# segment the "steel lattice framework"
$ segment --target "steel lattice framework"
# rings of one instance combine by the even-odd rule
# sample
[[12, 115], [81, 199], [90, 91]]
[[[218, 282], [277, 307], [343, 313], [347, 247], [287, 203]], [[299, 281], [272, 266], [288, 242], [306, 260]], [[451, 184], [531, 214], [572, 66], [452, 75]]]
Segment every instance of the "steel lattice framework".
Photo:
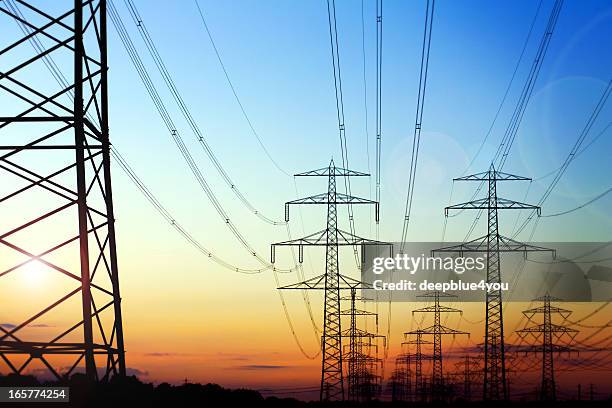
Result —
[[342, 337], [349, 337], [349, 342], [348, 349], [345, 345], [344, 349], [343, 359], [346, 363], [347, 367], [348, 389], [348, 399], [352, 401], [368, 401], [374, 398], [379, 392], [379, 377], [376, 373], [379, 366], [382, 366], [382, 360], [371, 353], [372, 349], [378, 354], [378, 345], [376, 340], [383, 339], [383, 346], [386, 341], [386, 337], [377, 333], [373, 333], [366, 330], [362, 330], [358, 328], [357, 317], [368, 318], [375, 318], [375, 327], [378, 328], [378, 314], [362, 309], [358, 309], [356, 305], [357, 300], [363, 301], [374, 300], [356, 295], [357, 288], [352, 288], [349, 296], [342, 297], [340, 301], [350, 301], [350, 308], [340, 312], [341, 316], [350, 316], [350, 322], [349, 329], [343, 332]]
[[327, 206], [327, 224], [324, 230], [303, 238], [271, 244], [271, 261], [275, 262], [275, 247], [280, 246], [299, 246], [299, 261], [303, 262], [303, 246], [326, 246], [326, 260], [325, 273], [300, 283], [284, 286], [278, 289], [313, 289], [324, 290], [324, 309], [323, 316], [324, 326], [322, 342], [322, 370], [320, 394], [320, 399], [325, 401], [332, 400], [345, 400], [342, 354], [342, 339], [345, 335], [341, 328], [340, 290], [349, 290], [359, 288], [370, 288], [366, 284], [351, 278], [340, 273], [338, 261], [338, 246], [375, 245], [391, 245], [387, 243], [362, 238], [338, 228], [337, 209], [338, 204], [371, 204], [376, 206], [376, 219], [378, 220], [378, 202], [338, 193], [336, 189], [336, 177], [370, 176], [367, 174], [337, 167], [332, 159], [328, 167], [302, 173], [295, 175], [302, 177], [328, 177], [328, 192], [288, 202], [285, 208], [285, 220], [289, 222], [289, 211], [290, 205], [303, 204], [318, 204]]
[[[540, 399], [544, 401], [552, 401], [556, 400], [556, 390], [553, 359], [554, 353], [569, 352], [573, 350], [566, 344], [573, 341], [578, 331], [563, 325], [553, 324], [553, 315], [559, 315], [564, 322], [568, 319], [572, 312], [569, 310], [550, 305], [552, 302], [561, 300], [547, 294], [534, 300], [535, 301], [542, 302], [542, 306], [526, 310], [522, 312], [529, 321], [533, 321], [534, 316], [538, 314], [542, 314], [542, 324], [537, 324], [517, 330], [517, 334], [524, 340], [530, 336], [537, 340], [541, 340], [541, 345], [535, 346], [530, 349], [523, 348], [524, 351], [537, 352], [542, 353], [542, 379], [540, 391]], [[567, 336], [569, 341], [564, 344], [556, 344], [561, 338]]]
[[[540, 207], [498, 197], [497, 192], [497, 181], [528, 181], [532, 179], [498, 171], [491, 165], [488, 171], [453, 179], [456, 181], [478, 181], [487, 183], [488, 193], [486, 198], [450, 206], [445, 208], [445, 216], [451, 210], [459, 210], [470, 209], [487, 210], [487, 235], [458, 245], [438, 249], [431, 252], [482, 252], [487, 253], [487, 263], [486, 282], [501, 284], [501, 261], [500, 252], [535, 252], [554, 251], [544, 248], [515, 241], [499, 234], [498, 217], [498, 209], [522, 209], [535, 210], [540, 214]], [[486, 291], [486, 320], [484, 348], [485, 352], [485, 359], [483, 389], [483, 399], [488, 400], [504, 400], [508, 398], [506, 377], [502, 304], [502, 293], [501, 289]]]
[[451, 294], [438, 291], [435, 291], [416, 296], [420, 298], [428, 298], [433, 299], [434, 305], [414, 310], [411, 314], [418, 313], [434, 313], [434, 322], [433, 326], [406, 333], [421, 336], [424, 334], [432, 335], [433, 339], [434, 352], [432, 358], [433, 367], [432, 378], [432, 399], [441, 398], [444, 392], [443, 388], [444, 384], [442, 364], [442, 335], [451, 335], [455, 336], [459, 334], [469, 335], [469, 333], [453, 329], [442, 325], [441, 320], [441, 313], [462, 313], [461, 310], [440, 305], [440, 298], [455, 298], [456, 296]]
[[414, 356], [409, 353], [402, 353], [395, 358], [395, 368], [391, 375], [392, 399], [393, 402], [406, 402], [411, 400], [411, 379], [412, 373], [411, 366]]
[[[74, 1], [66, 11], [67, 2], [54, 2], [41, 9], [25, 1], [0, 1], [0, 22], [5, 30], [15, 29], [16, 36], [3, 35], [0, 40], [0, 173], [3, 181], [0, 190], [0, 209], [2, 220], [0, 235], [0, 297], [19, 308], [0, 308], [0, 322], [11, 322], [0, 327], [0, 358], [12, 373], [25, 373], [41, 365], [58, 379], [83, 370], [89, 378], [105, 380], [114, 375], [126, 375], [109, 155], [106, 0]], [[27, 286], [22, 278], [32, 270], [37, 270], [36, 281]]]
[[472, 398], [472, 384], [481, 379], [482, 375], [482, 370], [480, 363], [481, 358], [467, 355], [462, 358], [464, 359], [455, 363], [455, 367], [459, 370], [458, 374], [463, 378], [463, 396], [466, 401], [470, 401]]
[[423, 344], [431, 344], [433, 342], [423, 339], [423, 335], [426, 334], [422, 329], [418, 329], [414, 331], [404, 333], [405, 339], [410, 335], [414, 335], [416, 339], [403, 342], [402, 345], [415, 345], [414, 361], [415, 367], [414, 400], [420, 399], [421, 401], [425, 401], [426, 397], [426, 382], [422, 372], [422, 368], [423, 360], [427, 359], [431, 360], [431, 356], [427, 356], [423, 354], [422, 347]]

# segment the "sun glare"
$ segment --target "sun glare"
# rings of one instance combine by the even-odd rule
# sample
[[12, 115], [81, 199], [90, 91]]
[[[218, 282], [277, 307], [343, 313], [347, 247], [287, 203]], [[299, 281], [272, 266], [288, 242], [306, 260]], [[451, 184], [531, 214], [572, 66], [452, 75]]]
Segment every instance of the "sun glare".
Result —
[[23, 279], [28, 285], [33, 286], [40, 286], [45, 281], [46, 269], [45, 265], [40, 262], [36, 260], [33, 260], [23, 266], [21, 271], [20, 271]]

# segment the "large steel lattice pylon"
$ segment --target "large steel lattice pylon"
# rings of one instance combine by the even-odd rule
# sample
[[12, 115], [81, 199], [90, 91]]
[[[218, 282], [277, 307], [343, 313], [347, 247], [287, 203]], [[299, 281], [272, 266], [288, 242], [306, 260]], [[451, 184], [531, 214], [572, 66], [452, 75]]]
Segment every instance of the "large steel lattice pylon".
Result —
[[[534, 210], [540, 213], [540, 207], [499, 197], [497, 193], [497, 182], [502, 181], [528, 181], [532, 179], [498, 171], [491, 165], [488, 171], [457, 178], [453, 181], [479, 181], [487, 184], [488, 190], [487, 197], [464, 203], [453, 205], [445, 208], [445, 216], [451, 210], [487, 210], [487, 235], [458, 245], [438, 249], [431, 252], [457, 252], [461, 254], [467, 252], [481, 252], [487, 255], [486, 283], [501, 285], [502, 281], [501, 274], [501, 252], [533, 252], [552, 251], [544, 248], [519, 242], [499, 234], [498, 215], [498, 209], [513, 209]], [[483, 386], [483, 399], [488, 400], [500, 400], [508, 398], [506, 376], [503, 323], [502, 291], [501, 287], [486, 292], [486, 319], [484, 349], [485, 358]]]
[[0, 41], [0, 201], [0, 296], [3, 300], [0, 317], [0, 360], [11, 373], [26, 373], [40, 366], [59, 379], [82, 370], [89, 378], [103, 380], [126, 373], [111, 183], [108, 114], [106, 0], [54, 2], [43, 10], [25, 1], [0, 1], [0, 22], [4, 31]]
[[[559, 316], [562, 321], [567, 321], [572, 312], [566, 309], [551, 305], [551, 302], [560, 301], [560, 299], [550, 296], [547, 292], [544, 296], [534, 299], [534, 301], [542, 302], [542, 306], [522, 311], [529, 322], [534, 322], [534, 315], [542, 314], [542, 323], [524, 327], [523, 329], [517, 330], [517, 334], [524, 340], [528, 337], [541, 341], [541, 345], [536, 345], [530, 348], [524, 348], [525, 351], [542, 353], [542, 377], [540, 391], [540, 399], [544, 401], [556, 401], [556, 388], [554, 370], [554, 353], [567, 352], [573, 351], [569, 345], [574, 339], [579, 331], [561, 324], [555, 324], [553, 321], [553, 315]], [[568, 337], [564, 342], [560, 341], [562, 337]]]
[[[442, 335], [451, 335], [455, 336], [460, 334], [469, 335], [467, 332], [457, 330], [444, 326], [441, 322], [441, 313], [462, 313], [462, 310], [440, 305], [440, 298], [453, 298], [457, 296], [447, 293], [438, 291], [435, 291], [416, 296], [420, 298], [429, 298], [434, 300], [434, 305], [414, 310], [412, 313], [434, 313], [434, 324], [426, 328], [413, 331], [406, 333], [408, 335], [417, 335], [417, 339], [424, 334], [433, 335], [433, 340], [434, 352], [432, 358], [433, 365], [432, 370], [431, 392], [432, 400], [442, 398], [445, 394], [443, 377], [442, 354]], [[419, 350], [417, 354], [421, 354]], [[420, 346], [421, 341], [417, 346]]]
[[325, 229], [302, 238], [273, 244], [271, 248], [271, 261], [275, 261], [275, 246], [298, 246], [299, 261], [303, 262], [303, 246], [324, 246], [326, 250], [325, 273], [300, 283], [284, 286], [278, 289], [311, 289], [324, 291], [324, 309], [323, 316], [324, 326], [322, 342], [322, 369], [320, 395], [320, 400], [344, 400], [345, 396], [342, 353], [342, 338], [350, 336], [342, 332], [341, 325], [340, 290], [346, 290], [371, 288], [371, 286], [340, 273], [338, 261], [338, 246], [379, 245], [390, 246], [390, 244], [363, 238], [338, 228], [337, 209], [338, 204], [350, 205], [365, 204], [375, 205], [376, 220], [378, 220], [378, 202], [337, 192], [336, 187], [336, 177], [370, 176], [368, 174], [336, 167], [332, 159], [328, 167], [297, 174], [301, 177], [328, 177], [328, 192], [287, 202], [285, 206], [285, 220], [289, 222], [289, 209], [291, 205], [305, 205], [310, 204], [327, 206], [327, 221]]

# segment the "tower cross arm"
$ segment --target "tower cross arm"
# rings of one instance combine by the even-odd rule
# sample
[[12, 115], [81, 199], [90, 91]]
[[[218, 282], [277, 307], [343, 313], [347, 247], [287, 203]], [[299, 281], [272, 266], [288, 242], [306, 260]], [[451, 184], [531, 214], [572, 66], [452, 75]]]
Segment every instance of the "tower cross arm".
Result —
[[462, 331], [450, 328], [443, 325], [433, 325], [426, 328], [420, 330], [421, 334], [436, 334], [438, 333], [448, 335], [470, 335], [469, 332]]
[[322, 168], [318, 169], [295, 174], [294, 177], [301, 177], [324, 176], [337, 176], [360, 177], [365, 177], [370, 176], [370, 174], [353, 170], [341, 168], [334, 165], [333, 160], [329, 167]]
[[[301, 238], [273, 243], [271, 246], [271, 263], [275, 262], [276, 246], [298, 246], [298, 259], [301, 264], [303, 261], [303, 246], [327, 246], [327, 229], [325, 229], [311, 234]], [[362, 246], [366, 245], [387, 246], [389, 247], [390, 256], [392, 256], [393, 248], [393, 244], [392, 243], [369, 239], [358, 236], [349, 232], [338, 229], [337, 232], [337, 240], [336, 245], [341, 246]]]
[[534, 315], [540, 313], [545, 313], [549, 312], [558, 314], [566, 320], [572, 313], [572, 311], [554, 306], [551, 306], [547, 308], [543, 307], [538, 307], [530, 309], [523, 311], [523, 313], [526, 317], [530, 318]]
[[[431, 251], [432, 256], [438, 253], [452, 253], [457, 252], [461, 254], [473, 252], [488, 252], [487, 241], [487, 235], [486, 235], [470, 241], [461, 243], [459, 244], [435, 249]], [[517, 241], [505, 236], [499, 235], [499, 252], [522, 252], [526, 254], [528, 252], [552, 252], [554, 258], [557, 252], [553, 249], [547, 248], [529, 244]]]
[[524, 328], [516, 331], [519, 335], [521, 334], [538, 333], [548, 332], [557, 333], [565, 333], [569, 334], [578, 333], [579, 331], [575, 329], [568, 327], [551, 323], [547, 325], [543, 324], [540, 324], [529, 327]]
[[492, 170], [487, 171], [464, 176], [452, 179], [454, 181], [531, 181], [532, 179], [527, 177], [516, 175], [495, 170], [491, 169]]
[[442, 313], [453, 312], [458, 312], [462, 314], [462, 310], [445, 306], [437, 305], [431, 305], [433, 306], [429, 306], [422, 308], [413, 310], [412, 313], [427, 312], [438, 312]]
[[481, 199], [475, 200], [453, 205], [444, 208], [445, 216], [448, 216], [450, 210], [493, 209], [520, 209], [533, 210], [537, 212], [539, 217], [541, 210], [540, 206], [533, 205], [512, 200], [503, 198], [497, 198], [495, 205], [491, 205], [490, 201], [486, 197]]
[[[281, 289], [285, 290], [290, 289], [298, 289], [302, 290], [307, 289], [324, 290], [329, 287], [326, 284], [326, 275], [324, 274], [297, 283], [279, 287], [276, 289]], [[339, 282], [338, 289], [342, 290], [359, 289], [374, 289], [371, 284], [354, 279], [350, 277], [340, 274], [339, 276]]]
[[379, 203], [376, 201], [363, 198], [342, 193], [335, 193], [335, 199], [331, 200], [328, 193], [323, 193], [290, 201], [285, 203], [285, 221], [288, 222], [290, 217], [290, 205], [309, 205], [326, 204], [324, 205], [332, 204], [336, 205], [341, 204], [350, 204], [352, 205], [367, 204], [375, 206], [375, 215], [376, 221], [379, 221]]

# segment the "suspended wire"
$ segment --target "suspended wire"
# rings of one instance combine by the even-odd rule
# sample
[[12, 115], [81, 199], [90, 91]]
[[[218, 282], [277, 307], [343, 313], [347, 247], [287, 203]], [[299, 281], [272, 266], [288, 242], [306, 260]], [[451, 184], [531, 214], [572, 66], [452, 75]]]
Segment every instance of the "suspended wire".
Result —
[[[191, 170], [213, 204], [217, 211], [225, 221], [226, 226], [231, 230], [234, 235], [249, 252], [261, 263], [265, 266], [264, 270], [271, 269], [275, 272], [275, 278], [277, 272], [282, 272], [286, 273], [297, 271], [303, 279], [303, 272], [301, 267], [297, 262], [293, 268], [285, 269], [277, 268], [255, 252], [237, 228], [231, 221], [206, 183], [190, 155], [163, 104], [143, 64], [130, 39], [119, 15], [111, 0], [109, 3], [109, 14], [131, 59], [165, 123], [179, 149], [188, 163]], [[308, 358], [312, 358], [304, 349], [300, 343], [293, 326], [283, 295], [280, 294], [282, 304], [287, 321], [293, 336], [301, 352]], [[302, 294], [316, 335], [318, 329], [315, 323], [308, 295]], [[285, 224], [290, 235], [288, 224], [284, 223], [278, 223], [274, 225]]]
[[[367, 165], [367, 170], [371, 175], [370, 142], [369, 121], [368, 98], [367, 67], [365, 26], [365, 0], [361, 0], [361, 29], [362, 71], [364, 106], [364, 129]], [[372, 199], [373, 193], [372, 177], [368, 177], [369, 187], [369, 198]], [[371, 232], [371, 220], [373, 211], [370, 207], [370, 234]], [[378, 221], [375, 222], [378, 226]], [[378, 236], [375, 237], [378, 241]], [[378, 106], [376, 106], [377, 110]]]
[[[367, 166], [368, 173], [371, 173], [370, 160], [370, 146], [369, 123], [368, 100], [367, 68], [366, 60], [365, 31], [365, 15], [364, 6], [365, 0], [361, 0], [361, 18], [362, 62], [362, 72], [364, 104], [363, 103], [364, 111], [364, 123]], [[371, 177], [369, 180], [370, 184], [370, 196], [372, 191]]]
[[[601, 136], [605, 134], [608, 129], [612, 126], [612, 121], [610, 121], [592, 140], [579, 151], [574, 155], [574, 159], [581, 155], [581, 154], [596, 142]], [[560, 166], [541, 176], [534, 178], [533, 181], [538, 181], [547, 178], [552, 175], [558, 172], [563, 166]]]
[[419, 80], [419, 87], [417, 100], [415, 124], [415, 128], [413, 136], [411, 160], [410, 167], [404, 219], [401, 240], [401, 244], [400, 252], [403, 252], [404, 247], [407, 237], [414, 192], [421, 131], [426, 91], [428, 68], [429, 64], [431, 41], [435, 3], [435, 0], [427, 1], [421, 57]]
[[[577, 153], [603, 109], [612, 91], [612, 80], [610, 80], [607, 85], [577, 139], [574, 145], [568, 154], [562, 165], [538, 202], [537, 206], [541, 206], [548, 198], [564, 174], [571, 163], [575, 158]], [[538, 212], [532, 210], [529, 215], [513, 235], [513, 238], [517, 236], [521, 233]]]
[[590, 318], [598, 313], [608, 306], [612, 300], [612, 299], [608, 299], [608, 301], [600, 306], [600, 307], [589, 313], [583, 317], [579, 319], [574, 321], [571, 321], [567, 320], [572, 324], [578, 324]]
[[[375, 201], [380, 203], [381, 197], [381, 160], [382, 138], [382, 69], [383, 47], [383, 0], [377, 0], [376, 5], [376, 116], [376, 154], [375, 171], [376, 175], [375, 188], [376, 188]], [[376, 225], [376, 239], [379, 240], [379, 223], [377, 220]]]
[[115, 147], [111, 147], [111, 153], [121, 168], [124, 172], [160, 215], [188, 242], [207, 257], [224, 268], [236, 272], [248, 274], [254, 274], [273, 269], [272, 264], [262, 268], [246, 268], [238, 267], [230, 263], [225, 261], [201, 245], [181, 224], [177, 222], [175, 217], [165, 208], [157, 198], [138, 176], [124, 158]]
[[[542, 64], [563, 3], [563, 0], [557, 0], [551, 12], [546, 29], [540, 41], [538, 51], [532, 63], [532, 66], [507, 128], [499, 144], [491, 164], [495, 164], [501, 154], [501, 161], [498, 167], [499, 171], [504, 165], [524, 114], [526, 108], [529, 101]], [[518, 62], [517, 63], [510, 82], [489, 130], [490, 132], [496, 120], [506, 98], [519, 66], [532, 33], [533, 27], [539, 13], [541, 1], [533, 19]], [[479, 210], [466, 235], [463, 241], [467, 241], [477, 225], [483, 213], [483, 210]], [[484, 186], [486, 182], [482, 181], [479, 185], [475, 193], [470, 200], [474, 199]], [[474, 161], [482, 148], [486, 140], [487, 136], [466, 170], [467, 171]], [[465, 210], [460, 210], [451, 216], [457, 216]]]
[[[541, 38], [540, 43], [529, 73], [508, 125], [495, 154], [491, 162], [492, 165], [499, 161], [497, 167], [500, 171], [505, 164], [511, 147], [515, 139], [526, 108], [529, 102], [542, 65], [563, 4], [563, 0], [557, 0], [554, 5], [551, 11], [546, 28]], [[479, 210], [463, 241], [467, 241], [478, 223], [484, 212], [483, 210]], [[528, 37], [523, 47], [525, 48], [531, 34], [540, 6], [540, 4], [530, 28]], [[521, 269], [514, 275], [517, 281], [526, 264], [522, 264]], [[479, 184], [477, 191], [479, 191], [484, 187], [485, 183], [484, 181]], [[524, 49], [521, 54], [521, 59], [524, 52]]]
[[[247, 113], [245, 108], [231, 79], [228, 71], [222, 58], [211, 31], [206, 20], [203, 10], [198, 0], [193, 0], [196, 6], [204, 29], [215, 53], [217, 59], [226, 79], [228, 85], [252, 133], [257, 140], [260, 146], [268, 158], [277, 169], [282, 173], [290, 177], [293, 176], [283, 169], [273, 157], [265, 145], [261, 137], [255, 128], [252, 121]], [[308, 292], [304, 290], [302, 294], [303, 299], [307, 308], [308, 313], [315, 332], [315, 338], [320, 339], [316, 334], [320, 331], [316, 325], [312, 311]], [[291, 250], [294, 260], [294, 264], [298, 265], [298, 270], [300, 274], [300, 278], [303, 282], [305, 278], [302, 265], [297, 262], [293, 246]], [[291, 241], [291, 235], [288, 222], [286, 223], [287, 232]]]
[[[448, 220], [449, 217], [444, 217], [443, 227], [440, 242], [443, 243], [445, 242], [446, 234], [447, 230]], [[454, 184], [455, 186], [454, 179], [451, 184], [451, 189], [447, 206], [450, 206], [452, 202], [452, 199], [454, 191]]]
[[[338, 123], [342, 164], [345, 169], [349, 169], [349, 164], [347, 142], [345, 131], [345, 121], [340, 58], [339, 52], [338, 35], [336, 13], [335, 0], [327, 0], [328, 21], [332, 61], [332, 65], [334, 76], [334, 83], [336, 103], [337, 119]], [[351, 234], [355, 235], [355, 228], [352, 203], [347, 204], [350, 229]], [[348, 195], [352, 195], [350, 177], [345, 174], [344, 179], [345, 189]], [[357, 246], [353, 244], [353, 254], [357, 268], [360, 269], [360, 261]]]
[[[111, 153], [115, 158], [120, 166], [137, 187], [163, 218], [168, 222], [193, 246], [213, 261], [225, 268], [239, 273], [250, 274], [261, 273], [274, 267], [270, 264], [262, 268], [242, 268], [227, 262], [210, 251], [203, 246], [177, 222], [175, 218], [160, 202], [146, 186], [115, 147], [111, 147]], [[67, 79], [61, 71], [51, 56], [45, 54], [44, 61], [46, 66], [60, 86], [68, 89], [69, 86]], [[43, 54], [46, 50], [36, 36], [32, 36], [29, 41], [38, 53]], [[11, 0], [6, 3], [13, 13], [20, 16], [25, 22], [25, 18], [16, 4]], [[18, 25], [26, 36], [31, 33], [30, 29], [23, 23], [18, 20]], [[70, 99], [74, 98], [72, 91], [68, 91], [68, 95]]]
[[[116, 148], [111, 146], [111, 153], [128, 176], [163, 218], [171, 224], [189, 243], [216, 263], [232, 271], [247, 274], [259, 273], [271, 269], [273, 270], [276, 278], [278, 273], [284, 273], [292, 271], [290, 270], [279, 270], [269, 263], [265, 268], [253, 269], [238, 267], [227, 262], [215, 255], [204, 247], [190, 234], [183, 228], [153, 194], [136, 174]], [[55, 63], [52, 57], [44, 56], [45, 64], [58, 83], [66, 89], [68, 85], [67, 80]], [[293, 328], [284, 299], [282, 299], [282, 303], [288, 323], [295, 341], [304, 355], [311, 358], [303, 349]], [[44, 54], [45, 48], [36, 37], [31, 37], [30, 42], [38, 52]], [[305, 299], [307, 306], [315, 332], [315, 338], [319, 341], [316, 335], [316, 327], [309, 301]], [[9, 6], [15, 14], [19, 15], [24, 19], [17, 5], [11, 3]], [[18, 22], [24, 34], [29, 31], [25, 24]], [[71, 90], [68, 94], [71, 99], [75, 98]], [[303, 274], [300, 267], [295, 269]], [[288, 234], [289, 232], [289, 226], [287, 225]], [[90, 118], [94, 124], [95, 122]]]
[[612, 187], [609, 188], [601, 193], [590, 200], [578, 206], [571, 209], [560, 212], [550, 214], [542, 215], [540, 216], [546, 218], [559, 216], [568, 214], [574, 212], [587, 206], [593, 203], [602, 198], [611, 192], [612, 192]]
[[[605, 132], [612, 122], [611, 122], [586, 146], [582, 149], [578, 150], [600, 111], [603, 108], [602, 99], [604, 104], [609, 94], [610, 83], [609, 82], [607, 91], [608, 93], [606, 97], [606, 91], [605, 91], [591, 116], [573, 148], [564, 162], [555, 172], [557, 173], [556, 180], [555, 185], [563, 174], [571, 162], [581, 153], [591, 145]], [[549, 217], [566, 214], [587, 206], [596, 201], [607, 194], [605, 191], [603, 194], [584, 204], [573, 209], [559, 213], [546, 216]], [[516, 225], [513, 235], [513, 239], [526, 227], [535, 214], [533, 211], [525, 220], [517, 230]], [[541, 217], [538, 217], [534, 223], [529, 238], [530, 241], [532, 241], [540, 221]], [[517, 273], [516, 278], [517, 282], [524, 269], [527, 264], [523, 263], [521, 270]], [[554, 186], [551, 182], [549, 188], [551, 191]], [[544, 201], [543, 200], [537, 205], [541, 205]], [[515, 284], [511, 293], [514, 291]]]
[[529, 30], [524, 42], [518, 59], [516, 63], [512, 74], [501, 101], [495, 114], [491, 124], [488, 129], [477, 151], [474, 155], [466, 168], [463, 172], [465, 176], [474, 163], [484, 147], [491, 134], [507, 98], [517, 73], [519, 67], [523, 59], [527, 46], [529, 42], [542, 5], [542, 0], [540, 0], [536, 9], [535, 14], [531, 22]]
[[[170, 92], [198, 142], [203, 149], [226, 184], [233, 192], [242, 204], [252, 213], [263, 221], [272, 225], [285, 225], [284, 221], [280, 221], [269, 218], [251, 204], [241, 191], [232, 180], [214, 153], [190, 111], [157, 49], [156, 45], [149, 34], [144, 22], [132, 0], [124, 0], [126, 6], [139, 33], [145, 44], [147, 49]], [[127, 30], [123, 29], [125, 39], [124, 46], [126, 41], [132, 46], [134, 55], [140, 59], [136, 50], [133, 46], [131, 39]], [[123, 26], [121, 17], [115, 10], [115, 20]], [[109, 0], [109, 4], [114, 8], [113, 2]]]
[[260, 146], [270, 161], [280, 172], [289, 177], [293, 176], [282, 168], [269, 152], [259, 134], [256, 130], [241, 101], [226, 68], [205, 18], [204, 13], [200, 5], [198, 0], [193, 0], [196, 6], [202, 23], [212, 46], [216, 56], [225, 76], [227, 82], [238, 105], [252, 133], [256, 138]]
[[[318, 351], [314, 354], [310, 354], [306, 352], [297, 334], [288, 310], [288, 307], [282, 290], [275, 291], [279, 294], [279, 298], [283, 307], [283, 311], [287, 322], [295, 342], [302, 354], [307, 358], [312, 360], [317, 358], [320, 355], [322, 348], [318, 346]], [[274, 276], [276, 284], [276, 288], [281, 286], [278, 276], [275, 270]]]
[[531, 98], [535, 84], [542, 66], [563, 4], [563, 0], [557, 0], [554, 5], [552, 10], [543, 36], [541, 41], [526, 82], [521, 93], [518, 103], [512, 115], [511, 120], [497, 152], [496, 153], [492, 162], [493, 163], [500, 159], [499, 165], [497, 167], [501, 170], [504, 166], [516, 136], [527, 106]]
[[[270, 266], [269, 262], [257, 253], [242, 234], [235, 224], [230, 220], [229, 216], [204, 178], [199, 168], [188, 149], [179, 133], [154, 85], [125, 29], [125, 27], [112, 1], [109, 1], [109, 15], [129, 56], [132, 61], [156, 108], [187, 165], [201, 188], [221, 218], [228, 228], [245, 249], [264, 266]], [[293, 267], [288, 270], [293, 272], [297, 267]]]

